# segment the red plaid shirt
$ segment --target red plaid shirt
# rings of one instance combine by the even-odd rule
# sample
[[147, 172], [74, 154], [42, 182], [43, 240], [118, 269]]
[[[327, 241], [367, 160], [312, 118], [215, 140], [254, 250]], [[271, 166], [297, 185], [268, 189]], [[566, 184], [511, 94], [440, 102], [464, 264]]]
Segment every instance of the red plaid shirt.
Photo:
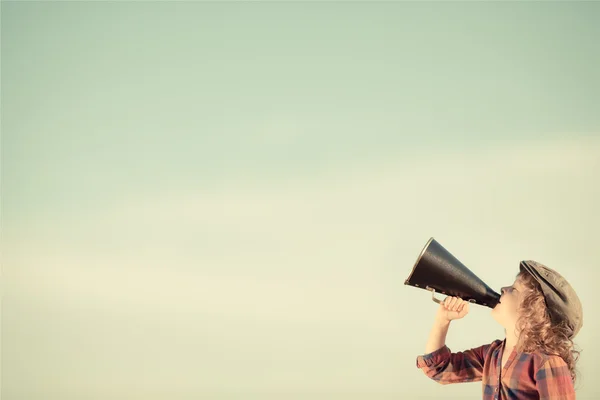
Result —
[[538, 352], [532, 353], [518, 353], [514, 349], [502, 369], [502, 357], [505, 341], [496, 340], [492, 343], [462, 352], [452, 353], [448, 347], [444, 346], [432, 353], [417, 357], [417, 367], [422, 369], [428, 377], [442, 384], [482, 381], [483, 389], [483, 400], [526, 400], [530, 399], [551, 400], [574, 400], [576, 397], [573, 383], [568, 366], [561, 357], [554, 355], [549, 355]]

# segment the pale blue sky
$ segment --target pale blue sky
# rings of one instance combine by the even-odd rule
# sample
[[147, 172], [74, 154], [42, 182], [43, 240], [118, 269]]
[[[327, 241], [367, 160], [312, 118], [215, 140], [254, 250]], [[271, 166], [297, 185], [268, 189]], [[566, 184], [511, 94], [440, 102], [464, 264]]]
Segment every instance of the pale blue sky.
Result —
[[2, 20], [4, 164], [5, 207], [28, 214], [43, 208], [102, 204], [122, 192], [220, 184], [228, 179], [281, 179], [318, 175], [323, 169], [400, 158], [417, 151], [449, 151], [482, 146], [490, 141], [592, 135], [600, 124], [600, 94], [597, 4], [537, 3], [478, 4], [472, 3], [338, 3], [318, 4], [296, 3], [163, 3], [4, 3]]
[[[600, 399], [593, 375], [599, 352], [594, 338], [600, 326], [590, 310], [597, 304], [600, 158], [600, 4], [596, 3], [243, 3], [126, 3], [2, 3], [2, 399], [137, 399], [377, 399], [475, 398], [481, 393], [477, 384], [440, 387], [415, 369], [415, 357], [422, 352], [436, 307], [426, 292], [402, 285], [423, 245], [432, 235], [494, 288], [513, 282], [520, 259], [533, 258], [565, 274], [580, 295], [587, 316], [577, 342], [584, 350], [579, 367], [583, 375], [578, 399]], [[485, 308], [474, 306], [468, 318], [453, 327], [447, 340], [454, 351], [489, 342], [503, 335]]]

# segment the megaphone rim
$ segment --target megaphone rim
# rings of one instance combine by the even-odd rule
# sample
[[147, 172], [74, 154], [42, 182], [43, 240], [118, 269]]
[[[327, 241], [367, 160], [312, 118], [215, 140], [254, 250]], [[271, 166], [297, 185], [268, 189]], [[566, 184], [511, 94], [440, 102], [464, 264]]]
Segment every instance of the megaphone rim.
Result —
[[409, 285], [410, 280], [417, 266], [421, 260], [423, 256], [432, 242], [435, 240], [432, 236], [427, 242], [420, 253], [413, 267], [409, 276], [405, 281], [404, 283], [405, 285]]

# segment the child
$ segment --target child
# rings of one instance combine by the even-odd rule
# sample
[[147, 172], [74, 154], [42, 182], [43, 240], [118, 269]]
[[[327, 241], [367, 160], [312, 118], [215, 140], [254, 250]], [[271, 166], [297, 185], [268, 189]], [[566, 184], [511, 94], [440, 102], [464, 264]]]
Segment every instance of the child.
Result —
[[447, 297], [439, 308], [426, 347], [426, 354], [417, 358], [417, 367], [421, 368], [428, 377], [442, 384], [482, 381], [484, 400], [521, 400], [530, 399], [553, 400], [575, 400], [574, 382], [576, 377], [575, 366], [579, 353], [573, 349], [573, 339], [582, 326], [582, 306], [574, 290], [565, 279], [556, 272], [535, 261], [521, 261], [519, 274], [511, 287], [502, 288], [500, 302], [492, 311], [493, 318], [505, 328], [506, 337], [503, 341], [497, 340], [489, 344], [461, 352], [452, 353], [444, 343], [451, 320], [463, 318], [469, 312], [469, 303], [457, 298]]

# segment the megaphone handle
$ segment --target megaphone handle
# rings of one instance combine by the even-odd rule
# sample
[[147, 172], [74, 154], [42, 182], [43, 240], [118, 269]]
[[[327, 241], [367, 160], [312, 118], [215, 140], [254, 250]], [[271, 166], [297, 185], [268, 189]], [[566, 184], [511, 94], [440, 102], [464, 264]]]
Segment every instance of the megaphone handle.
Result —
[[435, 289], [431, 288], [432, 294], [432, 300], [436, 303], [440, 304], [444, 301], [443, 300], [437, 299], [435, 296]]

